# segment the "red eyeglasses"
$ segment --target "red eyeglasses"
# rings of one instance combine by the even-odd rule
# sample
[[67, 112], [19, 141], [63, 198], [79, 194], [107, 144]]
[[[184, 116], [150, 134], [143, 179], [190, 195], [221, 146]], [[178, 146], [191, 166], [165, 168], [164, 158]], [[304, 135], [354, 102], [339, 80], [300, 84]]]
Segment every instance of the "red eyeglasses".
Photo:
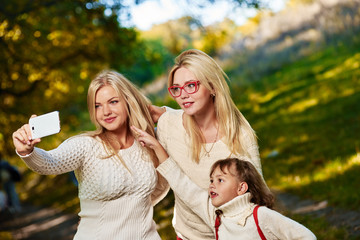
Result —
[[192, 82], [188, 82], [181, 87], [179, 86], [172, 86], [168, 88], [169, 93], [175, 98], [180, 96], [183, 89], [186, 93], [191, 94], [195, 93], [198, 91], [200, 83], [200, 81], [190, 81]]

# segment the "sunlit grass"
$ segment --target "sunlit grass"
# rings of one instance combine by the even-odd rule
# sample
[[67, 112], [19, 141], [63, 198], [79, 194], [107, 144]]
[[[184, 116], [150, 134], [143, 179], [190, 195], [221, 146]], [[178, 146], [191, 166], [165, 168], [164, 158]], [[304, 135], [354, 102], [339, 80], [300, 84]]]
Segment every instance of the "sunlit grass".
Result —
[[[327, 201], [330, 206], [345, 209], [359, 211], [360, 196], [357, 191], [360, 187], [360, 134], [360, 42], [349, 44], [341, 44], [324, 48], [323, 51], [315, 52], [308, 57], [289, 64], [278, 70], [260, 79], [249, 79], [245, 85], [235, 84], [232, 88], [233, 98], [258, 135], [264, 175], [266, 181], [269, 187], [297, 195], [303, 198], [318, 201]], [[311, 218], [289, 215], [314, 231], [319, 239], [351, 239], [345, 229], [338, 229], [329, 226], [325, 219]]]
[[[277, 186], [282, 190], [286, 190], [286, 188], [298, 188], [302, 186], [306, 186], [310, 184], [315, 181], [325, 181], [331, 179], [335, 175], [340, 175], [345, 174], [348, 170], [357, 166], [360, 167], [360, 154], [355, 155], [350, 157], [347, 161], [343, 161], [339, 158], [330, 161], [325, 164], [320, 170], [315, 172], [302, 175], [298, 174], [292, 174], [283, 176], [279, 178]], [[295, 163], [303, 160], [303, 157], [294, 157], [293, 159], [289, 159], [289, 162]]]

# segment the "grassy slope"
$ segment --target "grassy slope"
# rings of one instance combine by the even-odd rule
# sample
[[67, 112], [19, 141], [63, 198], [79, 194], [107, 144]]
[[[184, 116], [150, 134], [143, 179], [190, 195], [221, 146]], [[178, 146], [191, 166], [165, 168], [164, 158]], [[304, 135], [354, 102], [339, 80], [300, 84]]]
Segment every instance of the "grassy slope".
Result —
[[[270, 187], [296, 194], [302, 197], [320, 201], [327, 200], [331, 206], [354, 210], [359, 210], [360, 197], [358, 193], [360, 186], [360, 81], [360, 42], [352, 42], [328, 47], [305, 58], [290, 64], [256, 82], [243, 86], [232, 88], [234, 100], [258, 134], [265, 179]], [[323, 222], [316, 219], [301, 219], [317, 234], [319, 239], [327, 239], [346, 238], [347, 234], [336, 231], [324, 231]]]

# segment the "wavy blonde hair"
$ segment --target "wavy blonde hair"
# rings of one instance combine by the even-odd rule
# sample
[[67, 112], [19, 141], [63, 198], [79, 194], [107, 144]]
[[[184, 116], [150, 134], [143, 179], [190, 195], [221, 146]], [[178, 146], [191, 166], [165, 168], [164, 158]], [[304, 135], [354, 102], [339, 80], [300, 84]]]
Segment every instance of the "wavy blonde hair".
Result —
[[[91, 121], [95, 124], [96, 130], [86, 133], [93, 137], [100, 137], [109, 155], [106, 157], [117, 156], [123, 165], [129, 170], [123, 160], [114, 149], [105, 135], [106, 129], [100, 125], [96, 118], [95, 101], [96, 94], [99, 89], [105, 86], [111, 86], [116, 92], [118, 96], [126, 101], [128, 118], [127, 127], [134, 137], [134, 133], [130, 130], [130, 126], [134, 126], [145, 131], [155, 138], [154, 125], [148, 108], [151, 103], [139, 90], [136, 86], [131, 83], [128, 79], [118, 72], [110, 70], [106, 70], [99, 73], [91, 82], [88, 89], [87, 102]], [[150, 156], [156, 168], [159, 165], [158, 160], [153, 150], [146, 148], [146, 150]]]
[[[236, 106], [232, 100], [229, 87], [226, 81], [229, 78], [219, 65], [215, 61], [215, 60], [202, 51], [194, 49], [183, 51], [175, 60], [175, 64], [171, 70], [169, 75], [168, 82], [169, 87], [173, 85], [174, 75], [178, 69], [183, 67], [192, 72], [200, 83], [211, 92], [215, 94], [214, 101], [216, 115], [219, 125], [219, 131], [225, 135], [225, 142], [232, 154], [242, 153], [248, 155], [243, 142], [241, 131], [245, 131], [248, 136], [254, 141], [257, 142], [256, 134], [248, 122]], [[194, 117], [185, 114], [184, 119], [184, 126], [190, 138], [192, 148], [192, 156], [195, 162], [199, 163], [201, 149], [203, 146], [204, 138], [202, 133], [194, 118]]]

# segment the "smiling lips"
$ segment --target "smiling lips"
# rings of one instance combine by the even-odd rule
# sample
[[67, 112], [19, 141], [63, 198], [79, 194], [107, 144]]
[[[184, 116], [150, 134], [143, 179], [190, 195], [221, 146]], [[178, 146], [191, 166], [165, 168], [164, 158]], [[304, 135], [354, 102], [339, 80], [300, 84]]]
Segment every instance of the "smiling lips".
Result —
[[192, 106], [193, 102], [186, 102], [182, 104], [184, 105], [183, 106], [186, 108], [188, 108]]
[[106, 118], [104, 121], [107, 123], [112, 123], [115, 119], [117, 117], [109, 117], [111, 118]]

